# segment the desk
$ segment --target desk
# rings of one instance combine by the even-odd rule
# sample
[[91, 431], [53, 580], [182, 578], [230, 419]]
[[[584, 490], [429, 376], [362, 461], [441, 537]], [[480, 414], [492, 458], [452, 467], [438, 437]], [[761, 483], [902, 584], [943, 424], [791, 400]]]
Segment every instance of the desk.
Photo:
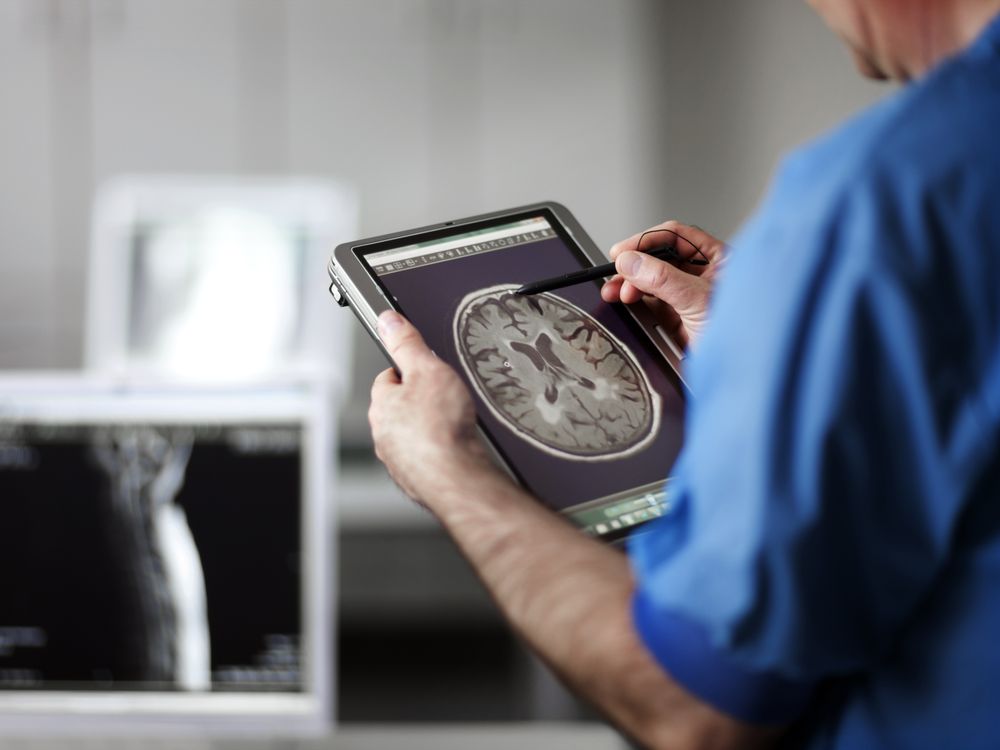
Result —
[[600, 724], [519, 723], [483, 724], [373, 725], [344, 725], [328, 737], [311, 739], [267, 738], [244, 738], [216, 739], [200, 737], [152, 738], [65, 737], [61, 738], [0, 738], [0, 746], [5, 750], [397, 750], [535, 750], [625, 750], [629, 746], [617, 733]]

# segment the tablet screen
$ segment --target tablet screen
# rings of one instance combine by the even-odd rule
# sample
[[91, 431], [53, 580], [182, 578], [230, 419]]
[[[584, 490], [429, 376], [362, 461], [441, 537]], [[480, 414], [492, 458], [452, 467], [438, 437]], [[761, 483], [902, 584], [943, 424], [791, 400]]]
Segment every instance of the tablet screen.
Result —
[[597, 281], [530, 296], [513, 294], [520, 285], [588, 267], [592, 265], [547, 211], [498, 224], [494, 222], [412, 244], [367, 250], [362, 257], [396, 306], [419, 329], [430, 347], [464, 377], [475, 397], [478, 417], [492, 441], [524, 486], [550, 508], [565, 513], [591, 534], [613, 538], [665, 511], [664, 481], [682, 445], [684, 397], [676, 374], [623, 306], [602, 302]]

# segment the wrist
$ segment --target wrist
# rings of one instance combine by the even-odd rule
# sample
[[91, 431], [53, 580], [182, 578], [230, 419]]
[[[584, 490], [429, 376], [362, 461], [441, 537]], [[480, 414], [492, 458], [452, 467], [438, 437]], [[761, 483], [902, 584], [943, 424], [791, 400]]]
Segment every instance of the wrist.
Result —
[[423, 499], [425, 505], [448, 527], [452, 518], [465, 517], [469, 514], [492, 513], [494, 509], [511, 501], [511, 496], [520, 492], [515, 482], [499, 467], [494, 463], [484, 446], [478, 445], [449, 452], [447, 461], [442, 464], [433, 490]]

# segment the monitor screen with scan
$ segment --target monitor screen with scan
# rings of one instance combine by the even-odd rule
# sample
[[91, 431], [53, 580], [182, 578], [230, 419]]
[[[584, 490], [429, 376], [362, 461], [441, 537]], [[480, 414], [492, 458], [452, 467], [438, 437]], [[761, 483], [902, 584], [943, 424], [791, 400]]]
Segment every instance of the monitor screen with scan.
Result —
[[232, 394], [72, 392], [24, 397], [0, 388], [0, 493], [4, 537], [0, 557], [0, 714], [26, 707], [55, 714], [83, 706], [107, 717], [162, 713], [221, 718], [302, 717], [327, 713], [325, 592], [316, 587], [323, 578], [326, 541], [312, 531], [322, 527], [322, 476], [310, 395], [296, 390]]

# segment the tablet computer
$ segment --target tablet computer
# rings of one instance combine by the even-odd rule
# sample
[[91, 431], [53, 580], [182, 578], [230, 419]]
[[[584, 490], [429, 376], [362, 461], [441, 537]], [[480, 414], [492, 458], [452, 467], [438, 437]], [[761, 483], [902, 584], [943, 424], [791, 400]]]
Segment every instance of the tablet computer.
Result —
[[350, 307], [379, 346], [376, 317], [388, 308], [398, 310], [416, 326], [435, 353], [458, 371], [473, 393], [481, 433], [501, 464], [524, 487], [552, 510], [563, 514], [589, 534], [610, 541], [622, 539], [668, 511], [665, 482], [682, 444], [686, 387], [679, 372], [680, 350], [644, 305], [607, 304], [600, 297], [600, 280], [529, 296], [513, 293], [520, 285], [608, 262], [565, 206], [546, 202], [341, 244], [335, 250], [329, 264], [330, 292], [340, 304]]

